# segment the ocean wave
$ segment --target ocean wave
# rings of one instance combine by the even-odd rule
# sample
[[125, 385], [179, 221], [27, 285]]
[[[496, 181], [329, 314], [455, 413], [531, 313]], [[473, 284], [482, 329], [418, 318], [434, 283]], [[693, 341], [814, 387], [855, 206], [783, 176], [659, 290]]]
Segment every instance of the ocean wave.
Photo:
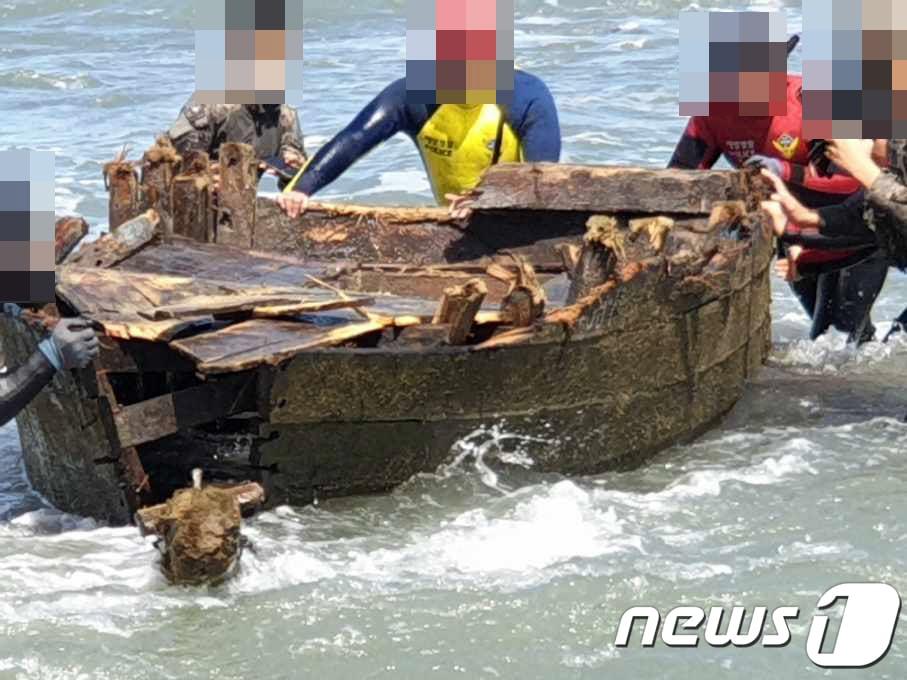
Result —
[[6, 87], [14, 89], [37, 90], [80, 90], [96, 88], [101, 86], [100, 81], [86, 74], [62, 74], [54, 75], [37, 72], [30, 69], [19, 69], [17, 70], [0, 73], [0, 87]]

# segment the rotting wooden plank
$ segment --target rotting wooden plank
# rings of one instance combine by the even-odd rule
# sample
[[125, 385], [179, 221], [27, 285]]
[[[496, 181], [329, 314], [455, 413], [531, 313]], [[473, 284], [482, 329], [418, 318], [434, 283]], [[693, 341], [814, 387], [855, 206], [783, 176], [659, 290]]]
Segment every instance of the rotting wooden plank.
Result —
[[610, 216], [594, 216], [587, 222], [587, 230], [577, 266], [571, 276], [571, 284], [567, 299], [567, 304], [572, 304], [585, 297], [593, 290], [615, 275], [616, 270], [624, 255], [624, 234], [619, 228], [617, 220]]
[[201, 242], [209, 242], [214, 240], [214, 223], [210, 203], [210, 178], [205, 175], [180, 175], [173, 179], [172, 189], [173, 217], [173, 230], [175, 235], [183, 236]]
[[325, 261], [353, 261], [396, 262], [412, 264], [429, 264], [478, 259], [494, 251], [473, 235], [451, 223], [445, 223], [441, 215], [419, 209], [356, 208], [351, 212], [320, 211], [311, 207], [298, 219], [289, 219], [272, 198], [260, 197], [257, 202], [255, 249], [266, 252], [298, 255]]
[[173, 348], [196, 361], [200, 372], [210, 374], [242, 371], [262, 365], [276, 365], [302, 352], [336, 346], [368, 334], [380, 331], [393, 324], [393, 319], [357, 322], [328, 328], [298, 322], [253, 320], [234, 325], [221, 330], [171, 342]]
[[168, 342], [178, 335], [192, 328], [202, 328], [213, 323], [213, 317], [207, 317], [162, 321], [148, 321], [137, 316], [133, 318], [122, 316], [116, 319], [106, 319], [95, 315], [91, 317], [102, 325], [106, 335], [119, 340], [136, 340], [154, 342]]
[[488, 170], [478, 188], [481, 193], [474, 206], [475, 211], [507, 209], [554, 210], [603, 213], [707, 214], [713, 202], [742, 198], [743, 180], [735, 171], [696, 171], [584, 166], [541, 163], [537, 164], [502, 164]]
[[161, 218], [161, 231], [166, 239], [173, 235], [173, 212], [171, 188], [173, 177], [178, 173], [182, 159], [170, 142], [163, 136], [156, 141], [155, 145], [148, 149], [143, 156], [142, 177], [142, 190], [143, 204], [146, 209], [153, 208]]
[[532, 264], [522, 256], [511, 255], [517, 267], [511, 269], [495, 263], [488, 268], [488, 274], [509, 284], [508, 291], [502, 302], [501, 307], [502, 316], [512, 325], [520, 327], [530, 326], [543, 314], [547, 300], [546, 294], [539, 281]]
[[113, 233], [104, 235], [97, 240], [82, 247], [69, 258], [68, 264], [90, 267], [107, 268], [112, 267], [130, 257], [153, 241], [157, 234], [157, 229], [161, 221], [159, 215], [153, 210], [148, 210], [146, 213], [124, 223]]
[[82, 217], [64, 217], [57, 220], [55, 224], [55, 259], [57, 264], [63, 263], [87, 234], [89, 229], [87, 222]]
[[433, 324], [449, 324], [447, 342], [452, 345], [463, 345], [470, 335], [475, 318], [487, 294], [487, 287], [481, 279], [476, 278], [470, 280], [463, 285], [450, 287], [445, 289], [441, 302], [433, 320]]
[[125, 161], [125, 154], [121, 154], [118, 159], [105, 165], [103, 170], [106, 182], [109, 189], [109, 200], [108, 215], [109, 229], [113, 232], [117, 230], [120, 225], [136, 216], [141, 210], [140, 202], [139, 183], [136, 169], [132, 162]]
[[258, 177], [258, 162], [254, 149], [250, 145], [238, 143], [226, 143], [221, 145], [219, 153], [220, 173], [220, 186], [218, 194], [218, 211], [215, 232], [215, 238], [218, 243], [249, 249], [254, 245], [253, 235], [255, 226]]
[[185, 428], [201, 425], [254, 407], [254, 383], [247, 377], [212, 382], [172, 393], [120, 408], [114, 415], [115, 422], [121, 447], [126, 448], [154, 441], [176, 433]]
[[162, 320], [195, 317], [203, 315], [219, 315], [243, 312], [250, 312], [257, 308], [282, 307], [293, 305], [299, 305], [305, 302], [304, 292], [300, 290], [300, 294], [258, 294], [254, 293], [242, 294], [189, 297], [175, 304], [162, 306], [150, 311], [143, 310], [139, 312], [141, 316], [154, 320]]
[[286, 305], [258, 306], [252, 310], [252, 318], [279, 318], [297, 316], [302, 314], [362, 307], [374, 304], [374, 298], [366, 297], [349, 297], [345, 299], [341, 298], [309, 301]]
[[119, 447], [115, 419], [115, 415], [120, 407], [118, 400], [106, 374], [100, 371], [97, 376], [99, 416], [110, 443], [118, 476], [124, 483], [124, 495], [131, 513], [148, 504], [152, 491], [150, 480], [142, 464], [137, 451], [134, 447]]

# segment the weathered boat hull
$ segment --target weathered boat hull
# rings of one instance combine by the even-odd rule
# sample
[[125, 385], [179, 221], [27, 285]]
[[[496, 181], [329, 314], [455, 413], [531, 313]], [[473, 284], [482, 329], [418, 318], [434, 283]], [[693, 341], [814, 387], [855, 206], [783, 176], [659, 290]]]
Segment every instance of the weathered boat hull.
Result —
[[[403, 297], [381, 298], [366, 321], [344, 325], [357, 331], [325, 341], [330, 332], [300, 321], [268, 322], [264, 303], [226, 306], [217, 291], [236, 285], [228, 301], [244, 299], [242, 287], [252, 280], [272, 291], [311, 277], [307, 265], [286, 255], [316, 253], [320, 262], [333, 261], [333, 283], [364, 297], [379, 289], [399, 294], [403, 281], [430, 303], [447, 284], [484, 270], [503, 247], [530, 256], [540, 273], [563, 270], [556, 246], [582, 242], [582, 223], [606, 209], [587, 198], [582, 215], [531, 208], [531, 215], [486, 209], [468, 229], [446, 223], [437, 212], [348, 209], [346, 213], [311, 212], [294, 231], [260, 198], [256, 212], [271, 228], [253, 225], [255, 246], [280, 255], [260, 255], [179, 241], [147, 247], [104, 269], [67, 269], [58, 292], [63, 303], [103, 324], [109, 336], [95, 370], [60, 377], [18, 418], [27, 470], [34, 487], [60, 508], [122, 524], [139, 507], [162, 500], [186, 483], [191, 468], [203, 467], [206, 479], [262, 482], [270, 503], [307, 503], [316, 498], [383, 491], [452, 460], [457, 442], [495, 430], [514, 436], [506, 442], [530, 458], [536, 471], [586, 475], [636, 466], [658, 451], [701, 434], [731, 409], [770, 352], [770, 235], [757, 223], [734, 235], [708, 220], [709, 200], [739, 197], [729, 190], [738, 176], [708, 174], [705, 189], [665, 221], [678, 226], [669, 233], [634, 223], [621, 206], [614, 228], [624, 241], [614, 246], [618, 267], [608, 281], [524, 328], [510, 326], [500, 313], [476, 322], [467, 345], [423, 342], [411, 330], [445, 331], [417, 308], [400, 311]], [[190, 274], [218, 306], [213, 325], [199, 331], [194, 317], [181, 321]], [[38, 335], [17, 321], [3, 321], [0, 336], [10, 364], [25, 359]], [[124, 306], [151, 304], [117, 316], [104, 301], [113, 296]], [[506, 295], [489, 279], [489, 299], [496, 304]], [[672, 197], [649, 198], [652, 212]], [[112, 296], [125, 281], [139, 288]], [[379, 256], [384, 265], [356, 264]], [[339, 305], [362, 310], [346, 296]], [[687, 176], [671, 174], [670, 182], [688, 182]], [[513, 230], [522, 218], [529, 234]], [[321, 298], [305, 303], [331, 309]], [[161, 273], [164, 285], [147, 277]]]

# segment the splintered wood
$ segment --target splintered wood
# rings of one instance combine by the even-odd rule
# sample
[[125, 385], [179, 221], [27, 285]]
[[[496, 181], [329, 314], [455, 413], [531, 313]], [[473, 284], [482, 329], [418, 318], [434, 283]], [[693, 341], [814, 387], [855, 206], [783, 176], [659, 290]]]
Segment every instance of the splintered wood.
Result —
[[477, 314], [488, 292], [486, 284], [480, 279], [473, 279], [461, 286], [454, 286], [446, 289], [437, 312], [433, 320], [434, 324], [449, 324], [449, 330], [447, 340], [450, 345], [460, 345], [466, 342], [470, 334]]
[[196, 361], [199, 372], [211, 374], [237, 372], [263, 365], [276, 365], [305, 351], [337, 346], [372, 333], [379, 332], [393, 322], [365, 321], [325, 328], [310, 324], [287, 321], [252, 320], [216, 331], [172, 342], [170, 346]]
[[547, 300], [546, 294], [540, 283], [533, 267], [524, 257], [512, 256], [515, 266], [515, 270], [496, 263], [488, 267], [488, 275], [505, 282], [510, 286], [501, 306], [501, 314], [504, 321], [516, 327], [529, 327], [543, 314]]
[[112, 267], [135, 254], [142, 248], [149, 244], [158, 234], [160, 219], [159, 215], [153, 210], [149, 210], [144, 214], [120, 225], [118, 229], [110, 234], [106, 234], [94, 242], [86, 245], [81, 248], [69, 258], [68, 263], [73, 264], [104, 268]]
[[210, 242], [214, 240], [214, 217], [212, 203], [213, 184], [209, 171], [209, 155], [204, 152], [194, 152], [183, 159], [183, 172], [174, 178], [172, 186], [173, 216], [173, 233], [201, 242]]
[[243, 144], [225, 143], [220, 148], [219, 156], [220, 170], [220, 184], [218, 212], [215, 231], [217, 243], [248, 249], [252, 248], [256, 213], [256, 200], [258, 181], [258, 163], [253, 147]]
[[172, 181], [178, 170], [182, 160], [168, 139], [161, 137], [143, 156], [142, 187], [143, 203], [146, 209], [154, 209], [161, 219], [163, 236], [168, 237], [173, 234], [173, 204], [171, 190]]
[[699, 215], [708, 213], [713, 202], [731, 199], [741, 192], [742, 184], [740, 173], [721, 171], [651, 170], [638, 168], [604, 167], [552, 164], [524, 164], [498, 164], [487, 171], [479, 187], [480, 195], [474, 206], [474, 210], [559, 210], [572, 212], [678, 214]]
[[577, 266], [571, 277], [571, 285], [567, 300], [569, 305], [583, 298], [614, 275], [618, 264], [624, 258], [624, 235], [614, 217], [608, 216], [594, 216], [587, 222], [587, 231]]
[[65, 217], [57, 220], [55, 226], [55, 253], [56, 265], [65, 261], [88, 233], [89, 227], [86, 221], [80, 217]]
[[109, 189], [109, 229], [115, 232], [119, 225], [131, 219], [141, 211], [139, 180], [136, 169], [132, 163], [125, 160], [125, 148], [113, 162], [104, 165], [104, 174], [106, 183]]

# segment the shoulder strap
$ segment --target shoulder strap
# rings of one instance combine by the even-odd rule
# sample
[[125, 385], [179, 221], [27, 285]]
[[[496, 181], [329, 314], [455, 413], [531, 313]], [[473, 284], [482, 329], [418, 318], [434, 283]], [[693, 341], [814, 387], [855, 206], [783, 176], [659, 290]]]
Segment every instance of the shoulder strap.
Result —
[[505, 107], [498, 105], [499, 114], [499, 118], [491, 163], [493, 166], [499, 163], [502, 151], [504, 127], [507, 115]]

